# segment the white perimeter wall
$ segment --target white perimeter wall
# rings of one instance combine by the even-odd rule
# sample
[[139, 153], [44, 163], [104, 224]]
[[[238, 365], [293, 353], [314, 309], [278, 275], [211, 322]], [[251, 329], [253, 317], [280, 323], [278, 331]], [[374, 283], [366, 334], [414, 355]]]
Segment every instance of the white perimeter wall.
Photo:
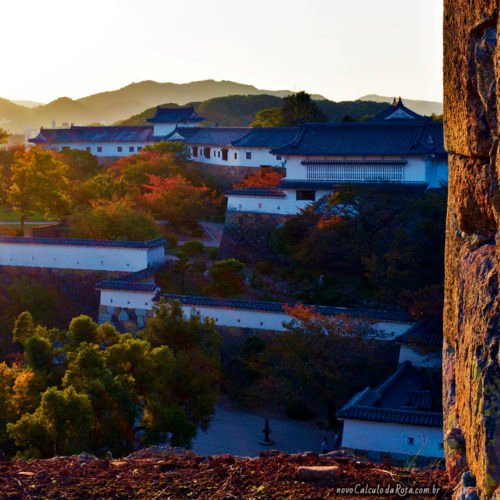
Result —
[[[286, 198], [257, 197], [232, 195], [227, 195], [227, 210], [232, 211], [279, 214], [292, 215], [298, 214], [303, 209], [315, 202], [302, 200], [296, 200], [296, 190], [289, 189], [285, 190]], [[316, 191], [316, 201], [326, 195], [330, 195], [333, 191]]]
[[29, 244], [25, 243], [0, 243], [0, 265], [9, 266], [39, 267], [50, 268], [92, 270], [119, 271], [126, 271], [135, 272], [146, 268], [150, 265], [164, 262], [164, 248], [160, 247], [151, 249], [143, 248], [103, 247], [98, 246]]
[[[223, 326], [281, 331], [286, 331], [282, 323], [292, 320], [290, 316], [283, 313], [274, 312], [254, 311], [242, 309], [232, 309], [217, 307], [196, 306], [184, 305], [183, 308], [185, 316], [191, 315], [192, 311], [198, 312], [201, 317], [207, 317], [214, 318], [217, 325]], [[135, 307], [131, 305], [137, 300], [138, 292], [125, 291], [121, 290], [102, 290], [100, 305], [112, 305], [116, 307]], [[384, 340], [392, 340], [394, 337], [393, 333], [397, 332], [396, 336], [405, 332], [414, 324], [412, 323], [400, 322], [379, 322], [372, 325], [380, 333], [380, 337], [375, 337]], [[140, 306], [136, 306], [142, 309], [152, 309], [152, 302], [149, 307], [141, 302], [145, 302], [140, 298]]]
[[153, 300], [156, 294], [155, 292], [138, 292], [114, 290], [101, 290], [100, 295], [100, 305], [116, 307], [123, 307], [135, 309], [143, 309], [151, 310], [153, 306]]
[[[55, 143], [45, 148], [60, 151], [66, 148], [77, 150], [86, 150], [90, 147], [90, 153], [97, 157], [123, 157], [138, 153], [143, 147], [155, 143], [151, 142], [129, 142], [131, 143], [118, 142], [114, 143], [92, 142], [86, 143], [65, 143], [63, 144]], [[118, 147], [122, 147], [122, 152], [118, 151]], [[102, 148], [102, 151], [98, 151], [98, 147]], [[133, 147], [133, 151], [129, 150]]]
[[[283, 160], [279, 160], [269, 152], [269, 148], [237, 148], [232, 146], [214, 145], [207, 146], [200, 144], [201, 145], [194, 145], [198, 147], [198, 157], [192, 156], [192, 151], [193, 145], [189, 145], [188, 151], [191, 159], [203, 164], [223, 166], [230, 166], [253, 167], [257, 168], [264, 166], [283, 167]], [[222, 159], [222, 149], [228, 149], [228, 157], [227, 161]], [[206, 158], [203, 151], [205, 147], [210, 148], [210, 157]], [[251, 153], [251, 158], [247, 160], [246, 155], [247, 151]]]
[[[412, 456], [443, 457], [444, 452], [441, 446], [443, 442], [443, 432], [441, 428], [375, 422], [345, 419], [344, 424], [342, 442], [342, 447], [383, 452], [398, 453]], [[413, 437], [414, 445], [409, 444], [408, 438]]]

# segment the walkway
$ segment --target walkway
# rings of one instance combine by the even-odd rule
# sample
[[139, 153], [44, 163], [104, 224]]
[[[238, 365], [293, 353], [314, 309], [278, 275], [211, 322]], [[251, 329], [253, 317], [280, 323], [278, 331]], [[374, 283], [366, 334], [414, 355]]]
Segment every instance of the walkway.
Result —
[[227, 453], [239, 456], [258, 456], [260, 451], [274, 449], [290, 453], [310, 451], [319, 453], [322, 440], [327, 435], [329, 443], [333, 443], [333, 433], [320, 429], [315, 424], [298, 422], [290, 420], [270, 418], [271, 438], [276, 443], [272, 446], [268, 447], [259, 444], [259, 440], [263, 438], [262, 430], [264, 426], [265, 415], [260, 415], [253, 413], [217, 406], [215, 415], [207, 432], [199, 431], [197, 436], [193, 443], [193, 449], [197, 454], [206, 456]]

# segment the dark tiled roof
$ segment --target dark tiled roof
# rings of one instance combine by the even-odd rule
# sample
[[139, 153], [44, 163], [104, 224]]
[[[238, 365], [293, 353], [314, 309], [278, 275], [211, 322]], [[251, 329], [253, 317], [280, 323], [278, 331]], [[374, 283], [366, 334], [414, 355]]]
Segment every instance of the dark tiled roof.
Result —
[[149, 142], [153, 141], [153, 127], [149, 126], [72, 126], [70, 128], [64, 129], [46, 129], [42, 127], [39, 134], [34, 138], [29, 141], [36, 144], [47, 143], [90, 143], [99, 142], [103, 143], [110, 142]]
[[380, 422], [437, 427], [442, 427], [443, 421], [442, 412], [437, 410], [440, 406], [441, 394], [433, 394], [431, 390], [425, 388], [426, 377], [424, 371], [416, 368], [410, 362], [404, 362], [395, 373], [376, 389], [367, 388], [354, 396], [348, 403], [341, 408], [337, 414], [338, 418], [347, 419], [364, 420]]
[[391, 182], [383, 181], [379, 182], [329, 181], [314, 181], [287, 179], [283, 179], [278, 188], [285, 189], [306, 189], [333, 191], [341, 188], [346, 185], [350, 186], [355, 185], [363, 186], [363, 189], [372, 189], [383, 192], [397, 192], [401, 191], [408, 192], [415, 192], [424, 191], [428, 184], [425, 182], [411, 182], [407, 183], [401, 182]]
[[225, 193], [226, 196], [240, 196], [255, 197], [282, 198], [287, 197], [283, 190], [276, 188], [250, 187], [246, 188], [234, 189], [230, 190]]
[[389, 120], [385, 122], [343, 123], [321, 124], [305, 124], [297, 135], [294, 141], [282, 147], [275, 148], [270, 152], [276, 155], [339, 156], [359, 156], [365, 155], [388, 156], [407, 156], [427, 154], [445, 154], [442, 123], [429, 120], [422, 121], [418, 120], [397, 121]]
[[157, 284], [151, 283], [139, 283], [116, 281], [110, 280], [101, 282], [96, 285], [96, 290], [121, 290], [125, 291], [148, 292], [156, 292], [159, 288]]
[[148, 292], [159, 291], [158, 285], [153, 281], [149, 283], [140, 281], [142, 280], [153, 277], [160, 267], [157, 266], [152, 266], [137, 272], [129, 273], [119, 277], [97, 283], [96, 288], [97, 290], [101, 290], [105, 289], [110, 290], [122, 290], [129, 291]]
[[431, 319], [429, 320], [421, 321], [412, 326], [409, 330], [397, 338], [397, 341], [401, 343], [439, 347], [443, 345], [442, 320], [440, 319]]
[[395, 99], [392, 105], [383, 111], [373, 117], [368, 121], [373, 122], [382, 122], [388, 120], [394, 121], [395, 120], [401, 121], [410, 120], [425, 120], [424, 116], [418, 114], [405, 106], [401, 98]]
[[251, 132], [242, 138], [234, 141], [232, 145], [239, 147], [259, 147], [274, 148], [283, 146], [293, 141], [299, 130], [297, 127], [259, 127], [251, 129]]
[[185, 140], [190, 138], [197, 134], [201, 129], [198, 127], [176, 127], [171, 133], [166, 136], [162, 137], [155, 137], [155, 139], [160, 140], [173, 140], [172, 138], [177, 135], [180, 135]]
[[[258, 311], [276, 313], [280, 313], [284, 312], [283, 303], [236, 299], [218, 298], [202, 296], [192, 296], [168, 294], [162, 295], [168, 300], [178, 300], [185, 305], [189, 306], [212, 307]], [[370, 319], [391, 322], [404, 322], [412, 323], [413, 319], [405, 311], [395, 310], [394, 311], [362, 308], [348, 308], [328, 306], [310, 306], [315, 308], [316, 312], [325, 315], [333, 316], [340, 315], [348, 315], [353, 317]], [[295, 304], [288, 304], [292, 306]]]
[[200, 122], [205, 120], [197, 114], [192, 106], [188, 107], [168, 108], [162, 108], [161, 106], [157, 106], [155, 116], [147, 120], [148, 122], [155, 123], [171, 123]]
[[5, 243], [21, 244], [52, 245], [79, 246], [102, 247], [133, 248], [141, 249], [146, 248], [154, 248], [166, 245], [166, 240], [161, 238], [145, 241], [111, 240], [98, 240], [88, 239], [66, 238], [34, 238], [22, 237], [0, 236], [0, 244]]
[[186, 140], [186, 144], [203, 145], [230, 145], [235, 141], [247, 135], [251, 129], [247, 127], [246, 128], [234, 127], [199, 127], [198, 133]]

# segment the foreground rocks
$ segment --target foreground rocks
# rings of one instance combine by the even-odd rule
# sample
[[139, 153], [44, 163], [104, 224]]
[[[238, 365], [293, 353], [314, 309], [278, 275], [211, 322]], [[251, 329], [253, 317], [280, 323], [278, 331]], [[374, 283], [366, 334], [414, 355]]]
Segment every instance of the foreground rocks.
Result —
[[[449, 498], [451, 494], [446, 473], [437, 469], [415, 470], [389, 467], [345, 457], [319, 457], [312, 453], [289, 455], [277, 452], [263, 452], [260, 458], [241, 458], [225, 455], [205, 458], [179, 450], [143, 450], [126, 458], [101, 460], [87, 454], [28, 462], [22, 461], [0, 462], [0, 499], [62, 498], [67, 499], [176, 499], [180, 498], [209, 499], [294, 499], [360, 498], [370, 493], [370, 498], [395, 498], [407, 492], [406, 498]], [[416, 488], [430, 488], [428, 495], [417, 492]], [[347, 488], [357, 488], [357, 493], [351, 492]]]
[[[445, 0], [444, 30], [445, 132], [447, 149], [450, 153], [449, 166], [450, 178], [447, 229], [443, 367], [445, 447], [448, 470], [453, 481], [458, 481], [464, 471], [469, 471], [475, 479], [479, 496], [484, 499], [500, 493], [500, 304], [498, 291], [500, 198], [498, 187], [500, 160], [498, 153], [498, 121], [499, 105], [497, 83], [500, 77], [499, 50], [497, 43], [499, 0]], [[467, 494], [471, 496], [473, 487], [467, 487]]]

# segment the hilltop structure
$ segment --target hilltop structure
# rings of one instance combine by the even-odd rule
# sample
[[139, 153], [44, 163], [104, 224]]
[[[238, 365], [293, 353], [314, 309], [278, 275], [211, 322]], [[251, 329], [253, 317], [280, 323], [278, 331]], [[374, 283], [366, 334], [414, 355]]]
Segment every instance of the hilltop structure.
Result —
[[228, 211], [266, 213], [290, 215], [299, 213], [305, 207], [347, 185], [356, 185], [381, 191], [385, 190], [407, 192], [423, 191], [427, 189], [438, 188], [448, 180], [447, 157], [443, 142], [443, 124], [420, 115], [407, 108], [399, 98], [387, 109], [367, 122], [330, 124], [305, 124], [298, 129], [293, 140], [287, 144], [275, 147], [270, 151], [286, 169], [286, 176], [278, 187], [269, 189], [255, 188], [234, 189], [227, 192]]

